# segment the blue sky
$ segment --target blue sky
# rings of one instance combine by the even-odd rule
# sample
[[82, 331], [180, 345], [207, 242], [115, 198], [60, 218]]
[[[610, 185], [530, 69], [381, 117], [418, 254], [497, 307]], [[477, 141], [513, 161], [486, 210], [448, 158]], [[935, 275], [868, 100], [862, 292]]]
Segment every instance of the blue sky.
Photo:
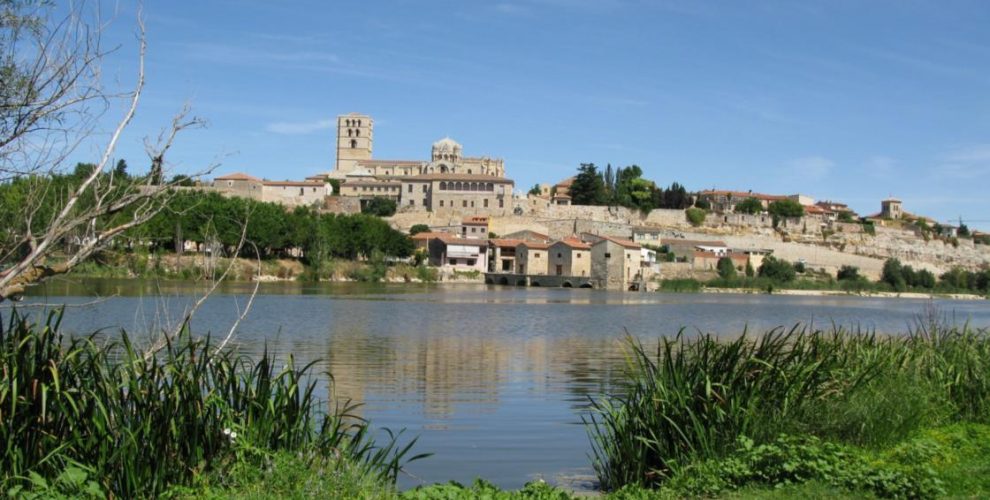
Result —
[[[688, 0], [310, 1], [204, 0], [148, 3], [144, 7], [148, 35], [147, 86], [139, 114], [117, 153], [138, 170], [146, 163], [142, 139], [157, 134], [186, 100], [209, 126], [183, 134], [171, 157], [177, 171], [192, 171], [219, 160], [218, 173], [242, 171], [273, 179], [300, 178], [333, 167], [335, 116], [356, 110], [375, 118], [375, 158], [427, 159], [431, 143], [447, 134], [464, 144], [465, 154], [501, 156], [518, 189], [566, 178], [583, 162], [621, 166], [636, 164], [661, 185], [677, 181], [693, 190], [712, 188], [807, 194], [819, 199], [843, 200], [865, 215], [879, 210], [879, 199], [892, 195], [904, 200], [906, 210], [946, 221], [962, 217], [973, 227], [990, 228], [987, 190], [990, 178], [990, 3], [983, 1], [692, 1]], [[106, 4], [103, 12], [114, 16], [103, 42], [121, 47], [104, 64], [107, 83], [125, 85], [134, 79], [136, 12], [131, 5]]]

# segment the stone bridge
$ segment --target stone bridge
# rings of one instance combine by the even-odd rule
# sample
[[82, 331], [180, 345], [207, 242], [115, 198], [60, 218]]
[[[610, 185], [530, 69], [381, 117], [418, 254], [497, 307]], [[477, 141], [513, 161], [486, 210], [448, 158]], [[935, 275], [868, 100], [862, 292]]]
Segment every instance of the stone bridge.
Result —
[[499, 273], [485, 273], [485, 283], [490, 284], [514, 286], [547, 287], [582, 288], [599, 288], [593, 278], [584, 276], [529, 275], [521, 274]]

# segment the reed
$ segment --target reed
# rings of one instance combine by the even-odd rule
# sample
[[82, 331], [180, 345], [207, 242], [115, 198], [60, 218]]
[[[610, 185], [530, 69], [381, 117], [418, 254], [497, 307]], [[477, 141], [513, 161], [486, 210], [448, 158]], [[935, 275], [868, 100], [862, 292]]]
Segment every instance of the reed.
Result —
[[404, 462], [422, 457], [409, 455], [414, 439], [403, 446], [392, 432], [382, 444], [373, 440], [367, 423], [353, 415], [353, 404], [327, 408], [313, 395], [320, 378], [312, 376], [313, 364], [297, 367], [290, 356], [280, 369], [268, 349], [256, 360], [227, 351], [216, 353], [210, 338], [194, 338], [187, 329], [153, 355], [137, 348], [125, 332], [111, 340], [107, 334], [65, 338], [59, 333], [60, 313], [52, 313], [37, 324], [13, 311], [5, 326], [0, 323], [0, 444], [0, 480], [5, 491], [28, 484], [32, 478], [55, 478], [68, 469], [85, 471], [107, 493], [127, 498], [156, 496], [176, 485], [190, 484], [196, 477], [216, 471], [248, 456], [263, 462], [268, 454], [293, 451], [320, 461], [330, 457], [341, 466], [356, 467], [379, 480], [393, 483]]
[[848, 332], [838, 327], [825, 331], [803, 328], [775, 329], [754, 337], [745, 332], [733, 341], [702, 334], [691, 338], [683, 330], [674, 337], [661, 339], [654, 353], [630, 337], [627, 377], [615, 394], [595, 400], [586, 421], [592, 442], [592, 460], [604, 489], [617, 489], [627, 485], [658, 486], [692, 462], [721, 458], [731, 451], [742, 436], [761, 444], [782, 434], [811, 435], [834, 441], [871, 447], [890, 445], [923, 427], [954, 421], [986, 422], [990, 411], [990, 345], [986, 331], [943, 325], [934, 333], [917, 328], [904, 337], [880, 336], [870, 332]]

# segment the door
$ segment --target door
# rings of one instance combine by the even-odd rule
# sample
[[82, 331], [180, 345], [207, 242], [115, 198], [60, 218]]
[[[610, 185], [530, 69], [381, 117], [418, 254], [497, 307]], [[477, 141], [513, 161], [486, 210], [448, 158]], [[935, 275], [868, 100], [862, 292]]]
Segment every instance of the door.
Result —
[[557, 276], [561, 276], [563, 274], [562, 272], [563, 268], [562, 265], [558, 264], [557, 266], [556, 264], [556, 274]]

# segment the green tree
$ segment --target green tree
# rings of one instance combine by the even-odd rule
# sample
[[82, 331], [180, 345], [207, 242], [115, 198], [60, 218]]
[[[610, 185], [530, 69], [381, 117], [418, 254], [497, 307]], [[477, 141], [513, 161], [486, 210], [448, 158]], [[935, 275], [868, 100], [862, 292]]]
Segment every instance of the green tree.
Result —
[[421, 233], [430, 231], [430, 227], [425, 224], [415, 224], [410, 228], [409, 235], [412, 236]]
[[381, 217], [385, 217], [394, 215], [397, 209], [396, 201], [385, 197], [374, 197], [363, 204], [362, 209], [362, 213]]
[[969, 229], [966, 225], [961, 222], [960, 223], [959, 227], [957, 231], [958, 235], [963, 237], [967, 237], [971, 236], [971, 233]]
[[127, 169], [127, 162], [123, 159], [119, 159], [114, 168], [114, 176], [123, 179], [128, 177]]
[[333, 196], [340, 196], [340, 189], [341, 183], [339, 179], [328, 178], [326, 182], [331, 185], [333, 192]]
[[721, 257], [717, 263], [717, 270], [719, 277], [725, 280], [730, 280], [737, 277], [737, 272], [731, 258], [727, 257]]
[[793, 265], [785, 260], [779, 259], [772, 256], [767, 256], [764, 260], [759, 270], [759, 276], [767, 278], [778, 283], [786, 283], [794, 280], [796, 276], [796, 272]]
[[848, 265], [844, 265], [840, 267], [837, 273], [837, 281], [858, 281], [860, 278], [859, 272], [859, 268], [855, 266]]
[[745, 269], [745, 275], [747, 278], [751, 278], [755, 276], [755, 271], [750, 260], [747, 260], [746, 266]]
[[802, 205], [796, 201], [789, 199], [782, 199], [784, 200], [773, 201], [768, 207], [768, 212], [772, 215], [779, 217], [800, 217], [804, 215], [804, 209]]
[[540, 184], [534, 184], [529, 190], [527, 194], [534, 196], [536, 196], [540, 195], [542, 191], [539, 185]]
[[686, 219], [687, 218], [691, 225], [696, 227], [700, 226], [704, 223], [706, 216], [706, 212], [698, 208], [692, 207], [685, 210]]
[[576, 205], [603, 205], [607, 203], [607, 194], [605, 188], [604, 182], [599, 174], [596, 166], [592, 163], [581, 164], [578, 170], [580, 172], [575, 177], [570, 189], [569, 193], [572, 198], [572, 203]]
[[837, 220], [840, 222], [850, 223], [854, 222], [851, 212], [847, 211], [840, 211], [837, 216]]
[[736, 213], [753, 214], [757, 214], [763, 212], [763, 206], [761, 201], [754, 197], [749, 197], [737, 204], [736, 203], [734, 210]]
[[899, 292], [905, 290], [907, 286], [904, 276], [903, 267], [899, 260], [895, 258], [889, 258], [884, 264], [881, 275], [881, 282], [888, 284], [892, 289]]

